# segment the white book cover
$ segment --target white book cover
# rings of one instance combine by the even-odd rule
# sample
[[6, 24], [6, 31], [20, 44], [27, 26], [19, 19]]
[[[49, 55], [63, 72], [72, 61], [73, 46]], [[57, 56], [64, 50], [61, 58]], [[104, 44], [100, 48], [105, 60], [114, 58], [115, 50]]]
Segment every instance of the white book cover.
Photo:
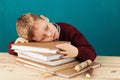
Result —
[[18, 54], [19, 57], [31, 60], [45, 64], [52, 66], [56, 66], [62, 64], [73, 61], [75, 61], [75, 58], [71, 58], [61, 59], [50, 61], [45, 61], [31, 57], [23, 54]]
[[55, 60], [56, 59], [60, 59], [60, 57], [64, 54], [52, 54], [48, 53], [44, 54], [45, 53], [35, 52], [25, 51], [19, 50], [15, 50], [15, 52], [19, 54], [23, 54], [34, 58], [39, 59], [46, 61]]
[[58, 49], [56, 47], [57, 44], [62, 44], [66, 43], [70, 44], [70, 42], [66, 41], [53, 41], [51, 42], [35, 42], [21, 43], [16, 43], [12, 44], [12, 45], [11, 49], [14, 50], [19, 50], [28, 51], [39, 52], [44, 53], [48, 53], [48, 52], [52, 54], [56, 54], [56, 52]]
[[50, 50], [52, 49], [46, 48], [42, 48], [34, 47], [26, 46], [22, 46], [14, 45], [14, 47], [13, 45], [11, 49], [16, 50], [31, 51], [36, 52], [48, 53], [48, 52], [52, 54], [56, 54], [56, 51], [59, 49]]

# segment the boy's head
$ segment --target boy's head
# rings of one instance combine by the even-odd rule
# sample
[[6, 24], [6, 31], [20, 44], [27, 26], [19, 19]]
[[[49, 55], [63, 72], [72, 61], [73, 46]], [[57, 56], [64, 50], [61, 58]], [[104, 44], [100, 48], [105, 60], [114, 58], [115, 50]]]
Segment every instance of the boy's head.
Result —
[[58, 38], [59, 36], [59, 35], [58, 31], [54, 25], [49, 22], [49, 19], [43, 16], [38, 16], [34, 14], [28, 13], [23, 15], [19, 18], [18, 19], [16, 23], [16, 29], [19, 37], [23, 38], [29, 41], [52, 41]]
[[40, 19], [40, 17], [30, 13], [26, 13], [28, 14], [25, 14], [18, 18], [17, 22], [16, 23], [16, 29], [19, 36], [20, 37], [24, 38], [25, 39], [30, 40], [33, 36], [33, 29], [34, 27], [33, 26], [35, 22], [36, 21]]

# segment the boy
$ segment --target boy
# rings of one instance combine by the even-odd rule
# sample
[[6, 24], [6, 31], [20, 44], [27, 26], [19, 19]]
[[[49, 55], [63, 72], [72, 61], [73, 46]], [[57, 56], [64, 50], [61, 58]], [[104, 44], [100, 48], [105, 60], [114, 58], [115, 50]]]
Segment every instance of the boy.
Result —
[[[44, 42], [57, 40], [62, 41], [69, 41], [72, 43], [70, 44], [66, 44], [56, 45], [57, 48], [62, 49], [56, 53], [63, 54], [65, 54], [66, 55], [61, 58], [67, 58], [74, 57], [78, 60], [80, 61], [84, 61], [88, 59], [92, 60], [93, 62], [96, 57], [96, 54], [94, 49], [93, 48], [88, 42], [82, 34], [82, 33], [79, 32], [76, 28], [69, 24], [65, 23], [53, 23], [49, 22], [49, 19], [47, 17], [43, 16], [38, 16], [34, 14], [29, 13], [22, 15], [18, 20], [16, 24], [17, 34], [18, 32], [19, 37], [15, 42], [15, 43], [21, 42], [28, 42], [32, 41], [39, 42]], [[9, 43], [8, 47], [9, 49], [9, 53], [15, 55], [17, 55], [17, 53], [16, 53], [12, 50], [11, 49], [11, 44], [13, 44], [14, 42], [10, 42], [12, 43]]]

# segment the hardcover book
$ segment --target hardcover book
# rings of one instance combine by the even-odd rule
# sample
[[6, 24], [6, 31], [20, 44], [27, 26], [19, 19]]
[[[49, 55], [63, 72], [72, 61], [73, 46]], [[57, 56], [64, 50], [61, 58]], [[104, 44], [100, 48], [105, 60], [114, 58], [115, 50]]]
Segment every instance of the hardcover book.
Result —
[[42, 76], [43, 74], [43, 78], [46, 74], [51, 74], [63, 77], [68, 78], [70, 78], [78, 75], [83, 73], [87, 74], [87, 70], [88, 72], [92, 67], [94, 69], [99, 67], [102, 65], [100, 63], [94, 62], [89, 66], [85, 68], [78, 72], [77, 73], [74, 69], [76, 65], [80, 64], [80, 62], [78, 61], [74, 61], [66, 63], [68, 64], [63, 64], [56, 66], [52, 66], [40, 63], [29, 60], [23, 58], [19, 58], [19, 57], [15, 59], [17, 60], [16, 64], [26, 67], [40, 71], [43, 71]]
[[34, 61], [28, 59], [17, 57], [16, 60], [16, 64], [18, 64], [24, 66], [28, 65], [35, 68], [32, 69], [36, 69], [42, 71], [54, 70], [55, 69], [67, 66], [76, 65], [74, 64], [80, 63], [78, 61], [74, 61], [68, 62], [66, 65], [66, 63], [59, 65], [55, 66], [51, 66], [46, 64]]
[[46, 53], [46, 54], [41, 52], [37, 52], [29, 51], [15, 50], [16, 53], [17, 51], [19, 57], [20, 55], [21, 54], [32, 57], [38, 59], [46, 61], [57, 60], [55, 59], [60, 59], [60, 57], [64, 54], [54, 54]]
[[16, 50], [30, 51], [36, 52], [47, 53], [56, 54], [57, 49], [58, 50], [55, 46], [58, 44], [69, 43], [71, 42], [65, 41], [53, 41], [51, 42], [35, 42], [21, 43], [16, 43], [12, 44], [12, 45], [11, 49]]
[[75, 58], [71, 58], [59, 59], [48, 61], [46, 61], [32, 57], [28, 56], [24, 54], [19, 54], [18, 52], [18, 56], [22, 58], [23, 58], [37, 62], [49, 65], [51, 66], [55, 66], [66, 63], [73, 61], [75, 61]]
[[94, 69], [100, 67], [102, 65], [99, 63], [95, 62], [94, 61], [91, 65], [85, 68], [78, 72], [77, 73], [74, 69], [75, 65], [70, 67], [69, 68], [57, 71], [56, 72], [55, 74], [62, 77], [69, 78], [73, 77], [80, 74], [84, 73], [88, 71], [92, 68]]

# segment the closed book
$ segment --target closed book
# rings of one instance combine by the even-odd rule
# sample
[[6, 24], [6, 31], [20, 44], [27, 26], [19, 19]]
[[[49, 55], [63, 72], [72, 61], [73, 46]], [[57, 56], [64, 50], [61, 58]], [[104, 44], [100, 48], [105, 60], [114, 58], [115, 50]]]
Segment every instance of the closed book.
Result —
[[17, 57], [16, 60], [17, 60], [16, 63], [17, 64], [21, 66], [26, 67], [40, 71], [43, 71], [42, 75], [44, 76], [44, 74], [55, 74], [55, 75], [67, 78], [69, 78], [79, 75], [83, 73], [87, 74], [88, 73], [87, 70], [88, 72], [91, 68], [94, 69], [99, 67], [102, 65], [100, 63], [94, 62], [89, 66], [85, 68], [80, 71], [76, 72], [74, 69], [76, 65], [80, 64], [80, 62], [78, 61], [74, 61], [60, 65], [56, 66], [51, 66], [44, 64], [36, 62], [26, 59]]
[[56, 54], [56, 52], [58, 49], [56, 47], [57, 44], [69, 43], [71, 42], [65, 41], [52, 41], [50, 42], [35, 42], [21, 43], [16, 43], [12, 44], [12, 45], [11, 49], [16, 50], [30, 51], [37, 52], [47, 53]]
[[48, 61], [46, 61], [32, 57], [28, 56], [24, 54], [18, 54], [19, 57], [23, 58], [37, 62], [45, 64], [52, 66], [56, 66], [62, 64], [73, 61], [75, 61], [75, 58], [72, 58], [60, 59]]
[[85, 68], [80, 71], [76, 72], [74, 69], [76, 65], [69, 67], [69, 68], [57, 71], [56, 72], [55, 74], [62, 77], [69, 78], [76, 76], [83, 73], [87, 74], [87, 70], [88, 71], [92, 68], [93, 69], [97, 68], [101, 66], [101, 64], [96, 62], [93, 62], [91, 65]]
[[20, 54], [23, 54], [27, 56], [34, 57], [32, 58], [40, 59], [46, 61], [55, 60], [56, 59], [60, 59], [60, 57], [64, 54], [55, 54], [45, 53], [47, 54], [40, 52], [36, 52], [30, 51], [16, 50], [14, 51], [18, 53], [18, 57]]
[[27, 59], [18, 57], [16, 59], [16, 63], [19, 64], [21, 64], [23, 66], [30, 65], [28, 66], [34, 67], [34, 69], [42, 71], [46, 71], [51, 70], [58, 69], [62, 67], [68, 66], [75, 65], [80, 62], [76, 61], [74, 61], [63, 64], [56, 66], [52, 66], [38, 62]]
[[21, 65], [19, 66], [24, 67], [36, 70], [46, 72], [46, 70], [41, 68], [36, 67], [32, 65], [27, 64], [19, 61], [18, 61], [14, 64]]

